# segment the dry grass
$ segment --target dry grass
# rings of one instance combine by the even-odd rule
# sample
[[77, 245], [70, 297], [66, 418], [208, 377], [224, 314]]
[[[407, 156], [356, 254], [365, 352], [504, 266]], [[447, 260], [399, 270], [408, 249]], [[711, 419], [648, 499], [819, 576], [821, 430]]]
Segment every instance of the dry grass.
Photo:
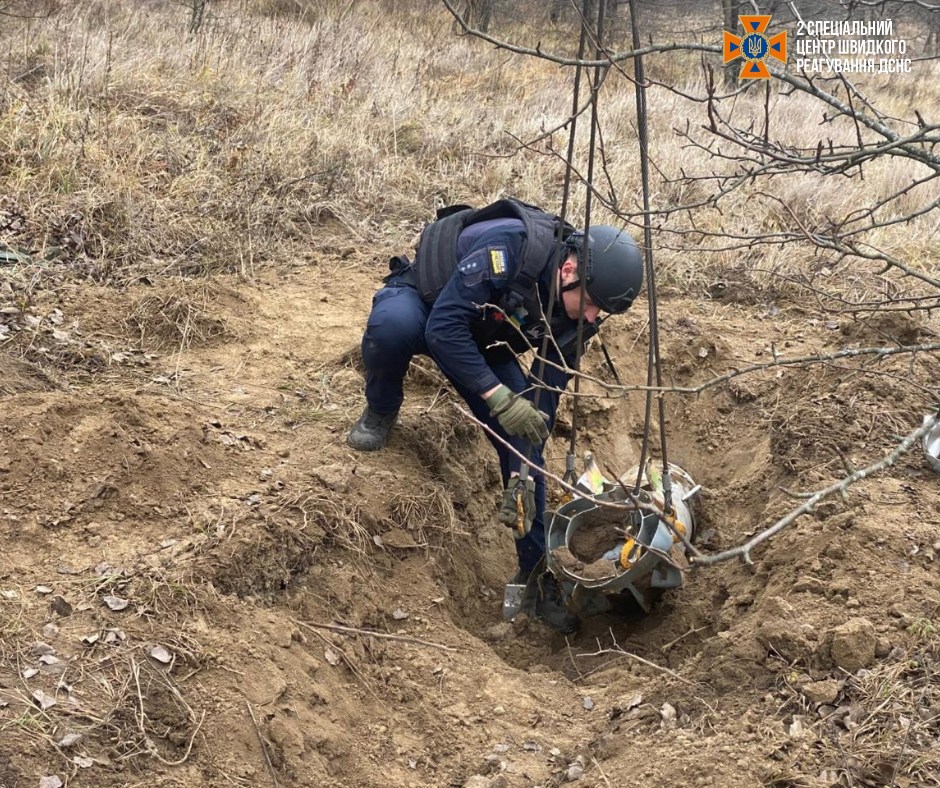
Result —
[[[313, 261], [322, 245], [374, 248], [377, 256], [403, 247], [436, 204], [465, 200], [479, 203], [509, 192], [557, 208], [563, 169], [564, 131], [522, 153], [514, 139], [533, 140], [568, 113], [571, 73], [535, 60], [494, 56], [483, 44], [450, 35], [452, 21], [442, 8], [372, 2], [318, 4], [233, 1], [209, 16], [198, 36], [185, 40], [186, 10], [171, 3], [101, 3], [85, 0], [41, 21], [8, 24], [0, 37], [8, 80], [0, 94], [0, 189], [15, 205], [19, 223], [1, 238], [41, 256], [51, 254], [78, 274], [120, 283], [153, 273], [196, 274], [222, 270], [251, 273], [259, 262]], [[845, 216], [923, 172], [904, 160], [872, 164], [863, 178], [813, 178], [806, 173], [741, 188], [714, 208], [671, 216], [658, 236], [658, 260], [664, 280], [696, 292], [742, 261], [741, 252], [686, 252], [700, 243], [685, 230], [775, 230], [793, 221], [777, 200], [783, 201], [807, 225]], [[651, 156], [662, 176], [729, 171], [733, 164], [712, 159], [673, 131], [689, 125], [699, 139], [705, 108], [659, 87], [650, 91]], [[640, 186], [632, 85], [612, 72], [601, 93], [607, 173], [597, 181], [604, 194], [612, 183], [624, 210], [636, 208]], [[855, 140], [856, 126], [843, 117], [820, 127], [821, 107], [806, 95], [772, 93], [773, 138], [788, 145], [814, 146], [820, 135], [837, 142]], [[858, 80], [886, 111], [907, 117], [911, 107], [936, 105], [936, 63], [918, 63], [919, 78], [890, 84], [882, 77]], [[867, 240], [928, 270], [937, 247], [935, 218], [925, 217], [902, 227], [874, 231]], [[746, 257], [757, 281], [822, 264], [808, 247], [803, 251], [769, 249]], [[704, 77], [696, 57], [651, 58], [651, 73], [697, 95], [704, 93]], [[677, 184], [656, 177], [652, 188], [654, 208], [707, 197], [713, 187], [707, 182]], [[742, 125], [760, 121], [765, 108], [762, 85], [722, 104], [722, 111]], [[572, 46], [561, 26], [536, 31], [555, 48]], [[920, 205], [930, 184], [900, 200], [899, 210]], [[872, 292], [880, 282], [864, 270], [856, 292]], [[518, 27], [506, 33], [524, 44], [537, 33]], [[580, 188], [573, 196], [572, 214], [579, 218], [585, 198]], [[579, 137], [578, 162], [585, 162], [587, 133]], [[703, 41], [709, 26], [688, 22]], [[595, 222], [611, 218], [596, 205]]]
[[[813, 759], [822, 775], [838, 785], [937, 785], [940, 772], [940, 756], [936, 751], [937, 736], [940, 731], [940, 715], [937, 711], [938, 679], [938, 641], [934, 625], [928, 621], [930, 632], [912, 636], [906, 650], [898, 647], [892, 657], [869, 670], [861, 670], [841, 681], [838, 697], [833, 704], [810, 703], [798, 687], [783, 679], [781, 694], [788, 700], [780, 710], [785, 714], [783, 727], [793, 737], [813, 742]], [[779, 719], [767, 729], [768, 738], [779, 738]], [[792, 769], [784, 767], [782, 771], [790, 779], [800, 779]], [[806, 772], [806, 763], [792, 766], [803, 776]], [[794, 731], [794, 722], [802, 731]], [[800, 678], [793, 672], [791, 679]]]
[[[258, 265], [312, 265], [333, 281], [341, 267], [406, 249], [436, 205], [460, 201], [480, 203], [511, 193], [553, 209], [560, 205], [565, 131], [522, 151], [516, 140], [535, 140], [569, 113], [571, 72], [451, 35], [451, 19], [435, 2], [248, 0], [219, 1], [198, 36], [186, 38], [186, 8], [168, 0], [75, 0], [47, 19], [4, 19], [0, 34], [4, 81], [0, 90], [0, 243], [24, 252], [22, 261], [0, 265], [0, 306], [19, 305], [18, 332], [0, 357], [0, 395], [52, 387], [43, 369], [80, 365], [105, 368], [114, 356], [107, 347], [47, 321], [19, 330], [33, 297], [78, 277], [122, 287], [152, 281], [125, 321], [144, 345], [180, 350], [241, 334], [216, 306], [225, 295], [198, 275], [234, 271], [249, 279]], [[136, 641], [96, 645], [74, 665], [98, 692], [74, 722], [118, 762], [131, 764], [143, 755], [170, 764], [188, 756], [202, 721], [178, 689], [176, 677], [149, 662], [141, 639], [151, 619], [173, 653], [195, 670], [207, 657], [172, 616], [199, 612], [206, 579], [223, 591], [253, 596], [282, 592], [330, 549], [363, 563], [374, 557], [384, 528], [403, 528], [426, 550], [453, 545], [482, 470], [449, 463], [478, 432], [453, 412], [437, 372], [416, 364], [408, 382], [424, 388], [428, 400], [406, 403], [399, 434], [432, 478], [418, 487], [385, 492], [378, 519], [354, 498], [329, 491], [287, 491], [265, 514], [222, 511], [197, 521], [196, 549], [178, 577], [140, 576], [135, 591], [146, 616]], [[811, 227], [855, 213], [925, 173], [906, 159], [869, 164], [862, 179], [799, 174], [743, 186], [712, 207], [669, 217], [655, 236], [661, 282], [697, 294], [719, 278], [742, 280], [756, 299], [767, 299], [770, 287], [803, 295], [802, 282], [826, 278], [827, 286], [858, 299], [911, 290], [910, 284], [867, 264], [841, 265], [807, 245], [704, 251], [702, 232], [775, 232], [798, 221]], [[820, 746], [833, 764], [850, 752], [852, 774], [875, 782], [901, 775], [922, 783], [936, 772], [936, 634], [922, 623], [909, 656], [848, 680], [846, 694], [862, 713], [853, 729], [820, 728]], [[680, 174], [726, 174], [735, 166], [691, 145], [676, 129], [704, 139], [705, 107], [656, 86], [649, 96], [654, 208], [664, 208], [712, 196], [710, 181], [677, 181]], [[641, 188], [633, 88], [613, 72], [601, 92], [606, 172], [596, 180], [604, 197], [617, 193], [622, 210], [636, 210]], [[339, 413], [349, 417], [362, 403], [354, 348], [312, 374], [296, 405], [280, 414], [291, 423]], [[812, 147], [821, 136], [852, 143], [858, 130], [843, 117], [820, 126], [821, 108], [804, 94], [772, 93], [773, 138], [789, 146]], [[917, 79], [858, 79], [886, 113], [904, 118], [940, 104], [938, 64], [918, 63]], [[869, 231], [864, 239], [926, 272], [937, 271], [937, 212], [901, 225]], [[827, 429], [775, 422], [775, 450], [781, 463], [813, 453], [831, 458]], [[13, 666], [35, 638], [20, 600], [0, 599], [0, 658]], [[65, 705], [39, 710], [26, 693], [3, 723], [49, 745]], [[651, 76], [700, 95], [706, 87], [697, 55], [651, 58]], [[721, 103], [723, 113], [745, 126], [764, 117], [764, 92], [758, 87]], [[571, 35], [515, 18], [512, 39], [571, 50]], [[871, 399], [830, 405], [881, 416], [879, 441], [900, 430], [873, 389]], [[935, 195], [936, 180], [901, 197], [896, 210], [911, 211]], [[125, 590], [125, 577], [94, 578], [83, 592], [91, 599], [108, 590]], [[570, 209], [576, 222], [584, 213], [584, 191], [576, 188]], [[576, 155], [583, 171], [588, 137], [583, 124]], [[880, 388], [901, 395], [908, 390], [887, 378]], [[611, 214], [595, 203], [594, 221], [611, 221]], [[903, 376], [901, 362], [887, 370]]]
[[0, 357], [0, 396], [8, 396], [30, 391], [46, 391], [56, 388], [56, 384], [47, 372], [35, 364], [24, 360], [10, 357]]
[[460, 528], [460, 522], [455, 512], [450, 493], [442, 484], [425, 483], [419, 490], [393, 493], [389, 499], [390, 519], [394, 524], [415, 534], [417, 542], [436, 548], [453, 542], [456, 537], [469, 535]]
[[200, 281], [194, 283], [185, 279], [176, 279], [158, 292], [139, 297], [125, 323], [130, 334], [137, 334], [139, 345], [160, 350], [173, 349], [184, 351], [193, 346], [203, 346], [217, 339], [232, 339], [235, 335], [227, 320], [218, 313], [219, 286]]
[[327, 540], [336, 546], [365, 556], [371, 545], [371, 537], [368, 531], [360, 522], [360, 510], [355, 504], [343, 498], [325, 493], [314, 493], [289, 496], [285, 497], [280, 507], [284, 510], [299, 513], [302, 519], [301, 530], [307, 530], [310, 526], [326, 535]]
[[[68, 756], [88, 756], [134, 768], [151, 757], [166, 764], [180, 764], [189, 758], [206, 712], [197, 713], [179, 686], [210, 659], [202, 644], [188, 632], [187, 622], [195, 610], [205, 611], [204, 603], [216, 596], [207, 586], [191, 583], [184, 586], [159, 572], [100, 569], [101, 573], [84, 574], [62, 581], [74, 613], [57, 620], [51, 639], [59, 647], [54, 656], [37, 658], [37, 630], [22, 625], [25, 620], [48, 618], [47, 598], [38, 598], [21, 587], [13, 599], [9, 587], [0, 602], [0, 658], [0, 706], [5, 710], [0, 725], [0, 737], [28, 738], [48, 751]], [[125, 597], [136, 615], [108, 615], [101, 600], [109, 593]], [[170, 657], [167, 663], [155, 660], [150, 651], [159, 643]], [[59, 626], [69, 635], [56, 640]]]

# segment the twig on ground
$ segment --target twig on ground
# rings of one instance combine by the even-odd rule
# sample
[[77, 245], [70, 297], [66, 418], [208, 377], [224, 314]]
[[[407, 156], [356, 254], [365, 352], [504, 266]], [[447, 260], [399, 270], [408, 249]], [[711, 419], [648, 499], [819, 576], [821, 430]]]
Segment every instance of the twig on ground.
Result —
[[673, 639], [661, 647], [661, 651], [664, 653], [672, 647], [687, 637], [708, 628], [707, 626], [701, 626], [703, 627], [692, 628], [683, 634]]
[[695, 686], [695, 683], [685, 678], [668, 668], [656, 664], [631, 652], [627, 652], [618, 645], [611, 629], [611, 637], [614, 644], [614, 648], [602, 649], [598, 640], [599, 649], [595, 652], [578, 654], [581, 657], [587, 657], [600, 656], [610, 654], [628, 657], [656, 670], [664, 673], [690, 686]]
[[130, 659], [131, 667], [137, 694], [139, 712], [137, 716], [139, 729], [144, 741], [144, 747], [147, 754], [155, 758], [163, 764], [172, 767], [181, 765], [187, 761], [191, 752], [195, 739], [207, 715], [204, 709], [192, 734], [185, 752], [181, 758], [173, 761], [166, 759], [158, 752], [155, 744], [147, 733], [145, 724], [146, 716], [144, 708], [143, 694], [141, 689], [139, 673], [140, 667], [133, 658]]
[[438, 643], [422, 640], [415, 637], [404, 635], [399, 635], [372, 630], [368, 630], [334, 624], [326, 624], [315, 622], [308, 622], [292, 619], [293, 623], [299, 626], [310, 629], [324, 629], [349, 634], [361, 635], [409, 643], [438, 649], [450, 652], [458, 652], [457, 648]]
[[605, 773], [596, 757], [592, 757], [592, 762], [600, 774], [602, 779], [604, 783], [608, 788], [612, 788], [612, 784]]
[[272, 780], [274, 788], [279, 788], [279, 784], [273, 764], [267, 751], [266, 743], [262, 734], [252, 707], [249, 701], [246, 698], [245, 703], [250, 715], [251, 720], [263, 754], [267, 769]]

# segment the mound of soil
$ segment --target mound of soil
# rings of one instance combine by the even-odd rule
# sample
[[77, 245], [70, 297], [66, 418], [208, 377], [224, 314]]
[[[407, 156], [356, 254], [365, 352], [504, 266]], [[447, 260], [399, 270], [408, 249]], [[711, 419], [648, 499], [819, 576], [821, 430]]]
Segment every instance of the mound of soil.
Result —
[[[92, 786], [521, 786], [631, 782], [640, 785], [925, 785], [940, 773], [939, 584], [936, 562], [940, 479], [914, 453], [817, 508], [753, 554], [754, 565], [731, 562], [689, 571], [683, 588], [667, 593], [651, 616], [590, 618], [570, 641], [528, 620], [501, 621], [502, 586], [515, 569], [512, 535], [495, 521], [499, 473], [485, 439], [453, 408], [454, 396], [426, 358], [409, 375], [406, 403], [387, 450], [356, 455], [343, 440], [362, 403], [356, 348], [377, 277], [345, 261], [340, 288], [329, 269], [303, 268], [246, 282], [222, 276], [206, 290], [152, 294], [133, 286], [110, 302], [134, 321], [95, 321], [100, 302], [92, 285], [73, 288], [65, 302], [49, 291], [30, 308], [40, 319], [58, 308], [66, 325], [77, 320], [105, 363], [92, 367], [28, 355], [27, 328], [0, 349], [0, 733], [0, 784]], [[765, 370], [667, 402], [670, 457], [704, 486], [698, 523], [709, 550], [739, 544], [799, 504], [795, 494], [815, 490], [885, 454], [921, 417], [907, 363], [885, 360], [875, 378], [841, 366]], [[834, 350], [846, 337], [794, 314], [772, 321], [756, 307], [671, 297], [662, 302], [664, 365], [676, 386], [685, 387], [768, 357], [771, 343], [795, 356]], [[584, 400], [579, 441], [613, 469], [637, 462], [644, 401], [635, 391], [617, 399]], [[629, 383], [645, 380], [644, 316], [638, 309], [605, 326], [608, 348]], [[566, 404], [547, 454], [562, 467], [571, 412]], [[576, 550], [582, 562], [610, 547], [608, 535]], [[143, 331], [162, 304], [171, 304], [173, 318]], [[917, 375], [940, 373], [934, 360], [918, 359]], [[606, 375], [592, 353], [587, 371]]]

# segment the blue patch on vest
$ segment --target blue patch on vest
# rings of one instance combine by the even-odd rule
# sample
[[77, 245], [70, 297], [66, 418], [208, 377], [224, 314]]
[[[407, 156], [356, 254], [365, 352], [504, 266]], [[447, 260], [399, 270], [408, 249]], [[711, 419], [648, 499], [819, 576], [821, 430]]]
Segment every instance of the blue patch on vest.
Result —
[[459, 260], [457, 269], [463, 276], [463, 282], [465, 286], [471, 287], [479, 284], [489, 278], [489, 258], [486, 250], [479, 250]]
[[484, 268], [486, 260], [485, 254], [481, 251], [477, 251], [471, 255], [465, 257], [458, 262], [457, 270], [466, 275], [471, 274]]

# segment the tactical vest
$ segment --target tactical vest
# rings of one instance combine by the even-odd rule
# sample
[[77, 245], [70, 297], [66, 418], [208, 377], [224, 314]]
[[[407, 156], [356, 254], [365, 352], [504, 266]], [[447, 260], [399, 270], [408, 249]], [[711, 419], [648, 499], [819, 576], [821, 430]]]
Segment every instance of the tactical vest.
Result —
[[560, 228], [562, 240], [575, 230], [573, 226], [534, 206], [515, 199], [503, 199], [479, 209], [463, 205], [448, 206], [437, 211], [437, 220], [426, 226], [420, 236], [413, 269], [417, 277], [417, 290], [426, 303], [433, 303], [458, 266], [457, 243], [459, 234], [468, 226], [483, 221], [508, 218], [522, 220], [525, 233], [520, 259], [508, 284], [508, 291], [500, 305], [507, 313], [511, 313], [521, 306], [531, 315], [538, 316], [542, 315], [542, 307], [539, 301], [537, 283], [543, 272], [554, 260], [556, 248], [556, 234]]

